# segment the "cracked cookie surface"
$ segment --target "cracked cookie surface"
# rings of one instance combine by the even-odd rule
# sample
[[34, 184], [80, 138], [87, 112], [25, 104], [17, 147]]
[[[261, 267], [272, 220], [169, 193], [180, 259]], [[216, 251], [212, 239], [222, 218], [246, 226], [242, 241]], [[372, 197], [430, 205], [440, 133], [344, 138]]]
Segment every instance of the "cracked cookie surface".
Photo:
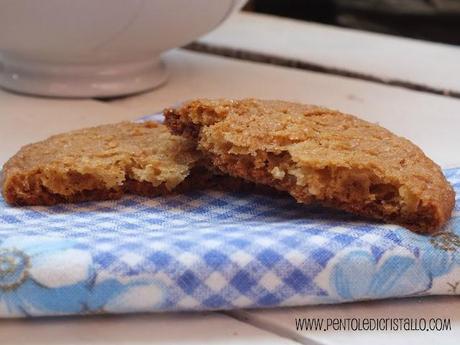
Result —
[[212, 167], [230, 175], [289, 192], [297, 201], [305, 203], [317, 203], [355, 213], [364, 216], [402, 225], [417, 232], [432, 233], [440, 229], [450, 217], [454, 204], [454, 191], [443, 175], [441, 169], [414, 144], [375, 124], [370, 123], [351, 115], [320, 107], [280, 101], [269, 101], [252, 99], [236, 100], [214, 99], [200, 99], [187, 102], [179, 107], [165, 110], [166, 124], [174, 134], [179, 134], [196, 142], [197, 147], [204, 155]]
[[137, 123], [123, 122], [121, 123], [81, 129], [53, 136], [43, 141], [25, 146], [4, 165], [2, 173], [2, 191], [4, 198], [8, 203], [18, 205], [50, 205], [63, 202], [76, 202], [93, 200], [116, 199], [124, 193], [131, 193], [143, 195], [159, 195], [184, 188], [187, 183], [193, 183], [192, 178], [188, 178], [198, 159], [198, 155], [192, 142], [182, 137], [171, 135], [165, 126], [152, 122]]

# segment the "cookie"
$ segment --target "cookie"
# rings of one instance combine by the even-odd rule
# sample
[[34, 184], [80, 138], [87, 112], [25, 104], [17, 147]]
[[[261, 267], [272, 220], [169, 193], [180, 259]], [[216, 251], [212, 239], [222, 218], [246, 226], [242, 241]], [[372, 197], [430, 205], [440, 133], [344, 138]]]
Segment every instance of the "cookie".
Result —
[[379, 126], [340, 112], [320, 107], [280, 101], [270, 101], [250, 99], [238, 100], [202, 100], [189, 101], [176, 109], [165, 109], [166, 124], [174, 134], [179, 134], [194, 141], [211, 166], [227, 174], [260, 184], [264, 184], [289, 193], [298, 201], [306, 204], [317, 203], [368, 217], [402, 225], [416, 232], [433, 233], [440, 229], [450, 217], [454, 204], [454, 191], [443, 175], [441, 169], [416, 146], [408, 140], [398, 136]]
[[152, 122], [138, 123], [125, 122], [83, 129], [53, 136], [43, 141], [25, 146], [4, 165], [2, 176], [2, 194], [7, 203], [18, 205], [50, 205], [63, 202], [76, 202], [119, 198], [124, 193], [133, 193], [143, 195], [158, 195], [185, 188], [189, 184], [204, 180], [201, 170], [194, 175], [198, 178], [189, 177], [198, 159], [198, 155], [192, 142], [182, 137], [171, 135], [165, 126]]

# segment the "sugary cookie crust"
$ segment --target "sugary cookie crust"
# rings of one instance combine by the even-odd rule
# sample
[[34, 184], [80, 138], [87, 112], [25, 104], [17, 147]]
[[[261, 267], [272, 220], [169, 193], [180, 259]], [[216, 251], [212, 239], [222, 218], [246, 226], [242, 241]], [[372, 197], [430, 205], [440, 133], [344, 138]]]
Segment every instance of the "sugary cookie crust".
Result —
[[184, 188], [186, 183], [196, 183], [197, 179], [184, 182], [198, 159], [198, 154], [190, 141], [181, 137], [171, 135], [165, 126], [152, 122], [138, 123], [125, 122], [78, 130], [53, 136], [43, 141], [25, 146], [4, 165], [2, 175], [2, 191], [4, 199], [10, 204], [21, 205], [50, 205], [63, 202], [76, 202], [92, 200], [117, 199], [124, 193], [134, 193], [144, 195], [155, 195], [168, 193], [179, 188]]
[[215, 168], [231, 175], [274, 187], [288, 192], [300, 202], [309, 203], [316, 202], [366, 216], [400, 224], [417, 232], [432, 233], [440, 229], [450, 217], [454, 203], [454, 191], [443, 175], [441, 169], [416, 146], [408, 140], [397, 136], [385, 129], [347, 114], [324, 108], [281, 101], [267, 101], [251, 99], [239, 100], [203, 100], [189, 101], [177, 109], [165, 109], [166, 124], [173, 132], [195, 140], [198, 148]]

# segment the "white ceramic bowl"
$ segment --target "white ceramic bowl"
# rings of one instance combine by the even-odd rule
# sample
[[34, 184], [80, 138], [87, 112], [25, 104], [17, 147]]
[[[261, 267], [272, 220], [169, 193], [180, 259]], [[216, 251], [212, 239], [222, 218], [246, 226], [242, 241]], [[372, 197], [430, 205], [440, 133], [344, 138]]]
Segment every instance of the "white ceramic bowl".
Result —
[[0, 85], [7, 89], [30, 94], [60, 97], [106, 97], [122, 95], [138, 92], [155, 87], [166, 80], [165, 68], [160, 59], [161, 52], [183, 45], [216, 27], [244, 2], [240, 0], [23, 0], [0, 0]]

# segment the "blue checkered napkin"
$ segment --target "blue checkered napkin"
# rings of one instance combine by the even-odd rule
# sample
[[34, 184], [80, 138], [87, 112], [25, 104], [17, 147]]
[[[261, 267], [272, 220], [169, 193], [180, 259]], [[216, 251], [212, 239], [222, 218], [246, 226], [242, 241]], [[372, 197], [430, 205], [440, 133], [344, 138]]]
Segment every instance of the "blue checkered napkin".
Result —
[[[298, 204], [290, 197], [275, 197], [241, 192], [195, 191], [181, 195], [153, 198], [127, 196], [120, 200], [45, 207], [12, 208], [0, 200], [0, 317], [125, 312], [230, 309], [303, 305], [417, 295], [460, 294], [460, 210], [458, 200], [454, 215], [443, 234], [433, 237], [417, 235], [398, 226], [364, 222], [350, 215]], [[451, 169], [444, 172], [460, 195], [460, 169]]]

